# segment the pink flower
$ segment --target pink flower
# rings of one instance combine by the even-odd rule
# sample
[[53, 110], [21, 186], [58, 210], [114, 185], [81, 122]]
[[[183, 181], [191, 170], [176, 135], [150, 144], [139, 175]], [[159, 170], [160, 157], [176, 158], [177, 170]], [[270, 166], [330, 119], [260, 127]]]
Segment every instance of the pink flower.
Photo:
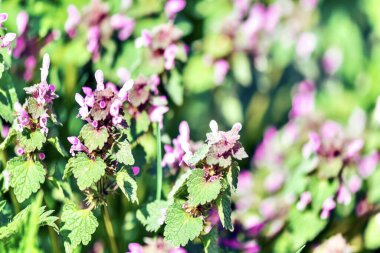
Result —
[[357, 158], [364, 145], [364, 141], [361, 139], [356, 139], [347, 144], [345, 154], [345, 158], [349, 159], [353, 158]]
[[111, 17], [111, 27], [114, 29], [119, 31], [118, 34], [118, 38], [122, 41], [123, 41], [129, 38], [131, 35], [135, 26], [135, 24], [134, 20], [120, 14], [116, 14]]
[[118, 97], [122, 100], [124, 101], [127, 100], [128, 96], [128, 90], [129, 92], [132, 88], [134, 84], [134, 81], [130, 79], [129, 80], [125, 82], [123, 86], [118, 93]]
[[42, 82], [46, 83], [48, 74], [49, 72], [50, 58], [48, 54], [44, 54], [43, 59], [43, 61], [41, 71], [41, 82]]
[[303, 210], [311, 203], [312, 199], [311, 193], [307, 191], [308, 192], [304, 192], [301, 194], [299, 202], [297, 204], [297, 209], [301, 211]]
[[19, 36], [23, 34], [26, 31], [28, 24], [29, 17], [26, 11], [21, 11], [17, 16], [16, 20], [17, 26], [17, 28]]
[[170, 110], [169, 109], [167, 106], [157, 105], [159, 106], [152, 106], [149, 111], [149, 117], [152, 122], [154, 122], [159, 123], [160, 127], [162, 127], [163, 119], [163, 115]]
[[266, 178], [264, 184], [265, 189], [270, 193], [277, 192], [282, 186], [286, 178], [285, 175], [285, 173], [281, 171], [272, 171]]
[[377, 152], [373, 152], [372, 154], [365, 156], [359, 161], [358, 170], [359, 173], [361, 177], [366, 178], [370, 176], [376, 168], [379, 160], [379, 155]]
[[67, 138], [70, 144], [72, 144], [71, 149], [70, 147], [70, 152], [73, 157], [75, 154], [75, 152], [87, 151], [87, 149], [80, 141], [77, 137], [73, 136]]
[[78, 93], [75, 94], [75, 99], [77, 103], [81, 106], [79, 110], [79, 114], [82, 119], [88, 118], [87, 117], [89, 113], [88, 107], [87, 106], [85, 102], [85, 99]]
[[309, 142], [304, 145], [302, 151], [303, 152], [303, 156], [306, 158], [310, 157], [312, 154], [316, 154], [318, 151], [321, 145], [321, 141], [319, 136], [317, 133], [313, 132], [312, 132], [310, 133], [309, 134]]
[[104, 90], [104, 75], [102, 71], [103, 70], [97, 70], [95, 73], [95, 77], [97, 84], [96, 90], [98, 91], [100, 90]]
[[45, 113], [40, 117], [39, 121], [39, 125], [41, 129], [40, 129], [43, 134], [47, 134], [48, 133], [47, 122], [47, 118], [50, 116], [46, 113]]
[[16, 150], [16, 154], [19, 156], [23, 155], [25, 152], [25, 151], [22, 147], [18, 147]]
[[134, 166], [133, 168], [132, 166], [132, 171], [135, 176], [137, 176], [140, 172], [140, 168], [138, 166]]
[[316, 48], [317, 44], [317, 39], [316, 35], [310, 32], [305, 32], [301, 34], [297, 42], [296, 49], [297, 55], [302, 58], [309, 58]]
[[165, 49], [164, 53], [165, 65], [165, 69], [169, 70], [174, 68], [176, 54], [177, 50], [178, 50], [176, 45], [175, 44], [171, 44], [170, 46]]
[[352, 198], [351, 194], [345, 185], [341, 185], [338, 190], [337, 198], [337, 202], [340, 204], [348, 205], [351, 202]]
[[348, 187], [349, 191], [353, 193], [357, 193], [360, 189], [362, 185], [362, 180], [359, 176], [355, 175], [354, 175], [349, 179], [348, 183]]
[[292, 103], [292, 108], [290, 114], [290, 116], [295, 118], [300, 117], [304, 117], [309, 115], [314, 111], [315, 105], [314, 99], [315, 95], [315, 89], [314, 84], [312, 81], [306, 80], [299, 84], [297, 91], [293, 98]]
[[6, 21], [8, 18], [8, 14], [6, 13], [0, 13], [0, 28], [2, 28], [2, 23]]
[[186, 1], [184, 0], [168, 0], [165, 5], [165, 12], [167, 16], [171, 19], [173, 19], [177, 13], [178, 13], [184, 9], [186, 5]]
[[325, 53], [322, 60], [322, 65], [325, 72], [331, 75], [335, 74], [339, 69], [340, 68], [343, 61], [343, 56], [342, 51], [338, 48], [329, 48]]
[[128, 246], [129, 251], [126, 253], [145, 253], [143, 252], [143, 248], [140, 244], [136, 243], [130, 243]]
[[17, 114], [17, 124], [18, 122], [17, 128], [20, 132], [22, 131], [24, 127], [29, 125], [30, 124], [30, 120], [29, 115], [26, 111], [21, 105], [19, 102], [17, 102], [14, 104], [14, 108]]
[[336, 204], [333, 198], [331, 197], [330, 197], [326, 199], [325, 200], [323, 203], [322, 211], [320, 215], [321, 219], [326, 219], [330, 217], [330, 213], [334, 208], [335, 210]]
[[229, 65], [228, 61], [221, 59], [223, 60], [219, 60], [214, 63], [214, 79], [215, 83], [219, 85], [222, 84], [229, 70]]
[[137, 38], [135, 42], [135, 44], [136, 48], [147, 47], [152, 44], [152, 36], [150, 32], [148, 30], [144, 29], [143, 31], [142, 29], [141, 37]]
[[16, 37], [16, 34], [14, 33], [6, 33], [4, 36], [0, 37], [0, 46], [1, 48], [5, 48], [8, 47], [10, 51], [10, 46], [12, 42]]
[[111, 104], [110, 111], [111, 116], [117, 117], [118, 115], [119, 117], [119, 111], [122, 104], [123, 103], [119, 100], [117, 99]]
[[81, 17], [80, 13], [77, 8], [74, 5], [70, 4], [67, 9], [68, 17], [65, 23], [65, 30], [71, 39], [72, 38], [75, 36], [76, 31], [76, 27], [79, 25]]
[[40, 160], [44, 160], [46, 157], [45, 153], [39, 153], [39, 158]]

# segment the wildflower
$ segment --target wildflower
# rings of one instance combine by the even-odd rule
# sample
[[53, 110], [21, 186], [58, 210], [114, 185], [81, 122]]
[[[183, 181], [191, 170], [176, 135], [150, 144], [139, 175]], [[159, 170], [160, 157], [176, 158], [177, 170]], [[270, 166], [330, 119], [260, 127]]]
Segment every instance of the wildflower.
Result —
[[229, 68], [229, 63], [225, 60], [219, 60], [214, 63], [214, 79], [215, 83], [219, 85], [223, 83], [224, 80], [226, 75], [227, 75]]
[[333, 198], [332, 197], [328, 197], [330, 198], [325, 199], [323, 203], [322, 211], [320, 215], [321, 219], [327, 219], [330, 217], [330, 213], [334, 208], [335, 210], [336, 204]]
[[38, 155], [40, 160], [44, 160], [46, 157], [45, 153], [39, 153], [39, 155]]
[[186, 1], [184, 0], [168, 0], [165, 5], [165, 12], [167, 16], [171, 19], [173, 19], [176, 15], [178, 13], [184, 9], [186, 5]]
[[298, 39], [296, 47], [296, 51], [298, 56], [305, 59], [309, 58], [316, 48], [317, 44], [317, 39], [316, 35], [310, 32], [303, 32]]
[[6, 13], [0, 13], [0, 28], [2, 28], [2, 23], [6, 21], [8, 18], [8, 14]]
[[297, 209], [301, 211], [305, 209], [311, 202], [312, 198], [311, 193], [307, 191], [308, 192], [304, 192], [301, 194], [299, 202], [297, 204]]
[[79, 152], [83, 151], [87, 152], [87, 148], [83, 145], [77, 137], [73, 136], [67, 138], [69, 142], [72, 146], [71, 145], [70, 152], [73, 157], [75, 154], [75, 152]]

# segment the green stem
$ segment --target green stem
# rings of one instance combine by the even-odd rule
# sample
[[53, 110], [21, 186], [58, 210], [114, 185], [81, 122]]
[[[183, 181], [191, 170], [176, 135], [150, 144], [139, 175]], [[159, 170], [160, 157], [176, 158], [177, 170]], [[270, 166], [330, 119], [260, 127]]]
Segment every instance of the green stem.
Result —
[[103, 205], [102, 208], [103, 218], [105, 225], [106, 231], [110, 241], [111, 248], [111, 252], [113, 253], [117, 253], [119, 252], [117, 246], [113, 229], [109, 213], [107, 206]]
[[14, 194], [13, 190], [10, 189], [9, 191], [11, 199], [12, 204], [14, 209], [15, 214], [19, 213], [21, 209], [20, 210], [20, 205], [16, 198], [15, 194]]
[[52, 245], [52, 249], [53, 253], [60, 253], [60, 249], [59, 247], [57, 235], [55, 231], [54, 231], [50, 226], [48, 230]]
[[157, 165], [156, 163], [157, 171], [157, 183], [156, 200], [160, 200], [161, 198], [162, 186], [162, 182], [163, 174], [161, 162], [162, 162], [161, 147], [161, 136], [159, 124], [157, 122], [156, 129], [156, 133], [157, 141], [156, 139], [157, 147]]

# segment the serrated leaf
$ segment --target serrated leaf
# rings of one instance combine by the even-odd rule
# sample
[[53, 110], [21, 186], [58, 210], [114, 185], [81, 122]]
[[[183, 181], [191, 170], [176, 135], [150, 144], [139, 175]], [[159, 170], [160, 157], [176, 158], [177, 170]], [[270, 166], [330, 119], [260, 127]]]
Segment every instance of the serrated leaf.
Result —
[[207, 253], [217, 253], [219, 252], [218, 241], [218, 232], [216, 226], [214, 226], [209, 233], [203, 236], [202, 237], [202, 241], [204, 248], [204, 252]]
[[98, 223], [96, 218], [90, 210], [86, 209], [82, 210], [77, 208], [75, 204], [70, 202], [64, 205], [62, 214], [61, 219], [64, 224], [61, 229], [61, 231], [69, 231], [68, 236], [70, 240], [70, 246], [74, 248], [80, 244], [87, 245], [91, 240], [91, 235], [95, 232], [97, 227], [98, 227]]
[[82, 127], [82, 128], [80, 132], [80, 136], [81, 136], [83, 140], [85, 145], [89, 150], [91, 152], [94, 150], [103, 148], [103, 147], [107, 140], [109, 136], [107, 130], [104, 126], [98, 129], [94, 128], [91, 124], [87, 124]]
[[188, 170], [185, 174], [181, 175], [176, 181], [174, 185], [168, 195], [168, 199], [170, 203], [174, 202], [174, 198], [177, 194], [181, 192], [181, 189], [185, 187], [186, 185], [187, 180], [191, 174], [192, 171], [190, 170]]
[[231, 194], [229, 189], [228, 189], [219, 196], [216, 202], [218, 213], [222, 224], [224, 228], [233, 231], [234, 229], [231, 218], [231, 212], [232, 214], [231, 205]]
[[90, 187], [92, 184], [97, 182], [105, 173], [106, 165], [102, 159], [98, 157], [94, 160], [90, 159], [86, 154], [82, 153], [78, 153], [75, 157], [70, 158], [66, 166], [65, 171], [65, 177], [68, 173], [72, 172], [77, 181], [78, 186], [80, 190], [84, 190], [86, 188]]
[[116, 182], [119, 187], [124, 194], [128, 199], [129, 200], [134, 203], [138, 203], [137, 192], [137, 184], [135, 180], [127, 171], [123, 169], [116, 174]]
[[38, 104], [37, 99], [33, 97], [28, 97], [26, 105], [28, 113], [30, 113], [33, 119], [39, 119], [42, 115], [46, 113], [46, 109], [45, 109], [44, 105]]
[[8, 135], [7, 136], [0, 145], [0, 150], [3, 150], [13, 143], [14, 140], [17, 135], [17, 131], [12, 127], [9, 131]]
[[[22, 231], [23, 226], [27, 225], [28, 217], [30, 214], [31, 209], [31, 205], [28, 205], [28, 206], [18, 213], [7, 225], [0, 228], [0, 240], [4, 240], [8, 238], [14, 234]], [[39, 220], [38, 222], [39, 226], [48, 226], [52, 227], [55, 231], [58, 231], [58, 227], [55, 223], [58, 219], [58, 217], [50, 215], [53, 213], [53, 210], [46, 211], [45, 208], [47, 207], [43, 206], [39, 208], [40, 215], [39, 213]]]
[[232, 191], [236, 191], [237, 187], [239, 174], [240, 172], [240, 168], [236, 162], [233, 162], [227, 174], [227, 179], [232, 190]]
[[58, 137], [50, 137], [48, 140], [48, 142], [52, 144], [56, 149], [63, 157], [67, 157], [68, 155], [67, 151], [66, 150], [62, 144], [61, 142], [60, 142]]
[[117, 143], [114, 144], [112, 148], [112, 158], [120, 163], [122, 163], [126, 165], [133, 165], [135, 162], [134, 157], [133, 157], [130, 144], [125, 139], [125, 141]]
[[138, 116], [136, 119], [136, 133], [137, 135], [144, 132], [148, 131], [150, 123], [151, 122], [149, 116], [146, 112], [147, 111], [142, 111]]
[[43, 133], [38, 130], [37, 130], [33, 132], [23, 131], [24, 132], [18, 134], [18, 139], [21, 145], [25, 150], [25, 152], [30, 153], [36, 150], [38, 150], [42, 149], [43, 145], [46, 141], [46, 137]]
[[43, 165], [38, 161], [26, 160], [21, 157], [15, 157], [7, 162], [7, 169], [10, 174], [10, 186], [14, 188], [14, 192], [18, 201], [20, 203], [27, 199], [31, 194], [36, 192], [40, 189], [40, 185], [45, 181], [46, 170], [45, 170]]
[[148, 204], [146, 207], [141, 210], [138, 210], [137, 215], [137, 217], [140, 221], [146, 228], [147, 231], [152, 232], [157, 232], [162, 225], [164, 224], [166, 216], [166, 212], [169, 205], [170, 204], [166, 201], [161, 200], [157, 200]]
[[186, 164], [188, 164], [190, 166], [196, 166], [199, 161], [203, 160], [206, 156], [209, 150], [209, 146], [207, 144], [203, 144], [201, 148], [200, 148], [194, 153], [190, 159], [186, 159]]
[[165, 223], [166, 224], [164, 232], [165, 239], [173, 244], [175, 247], [184, 246], [190, 241], [195, 239], [200, 234], [203, 229], [203, 219], [200, 217], [193, 217], [182, 208], [184, 201], [177, 201], [168, 208]]
[[221, 190], [221, 182], [217, 179], [212, 182], [207, 182], [204, 176], [204, 171], [201, 169], [194, 169], [188, 179], [187, 184], [189, 195], [189, 205], [193, 206], [202, 205], [208, 203], [217, 198]]
[[6, 121], [10, 123], [13, 122], [14, 117], [13, 106], [18, 100], [15, 88], [13, 83], [9, 74], [3, 72], [0, 78], [0, 85], [1, 83], [0, 90], [0, 116]]

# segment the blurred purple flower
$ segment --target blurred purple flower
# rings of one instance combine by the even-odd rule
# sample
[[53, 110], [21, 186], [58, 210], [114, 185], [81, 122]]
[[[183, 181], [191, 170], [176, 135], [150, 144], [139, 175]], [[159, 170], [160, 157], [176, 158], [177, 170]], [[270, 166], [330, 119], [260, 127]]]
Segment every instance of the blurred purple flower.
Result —
[[343, 56], [342, 51], [338, 48], [329, 48], [325, 53], [322, 60], [322, 66], [325, 72], [331, 75], [335, 74], [339, 69], [343, 61]]
[[184, 0], [167, 0], [166, 4], [165, 5], [165, 12], [167, 16], [171, 19], [175, 18], [176, 14], [183, 10], [184, 9], [186, 5], [186, 1]]

